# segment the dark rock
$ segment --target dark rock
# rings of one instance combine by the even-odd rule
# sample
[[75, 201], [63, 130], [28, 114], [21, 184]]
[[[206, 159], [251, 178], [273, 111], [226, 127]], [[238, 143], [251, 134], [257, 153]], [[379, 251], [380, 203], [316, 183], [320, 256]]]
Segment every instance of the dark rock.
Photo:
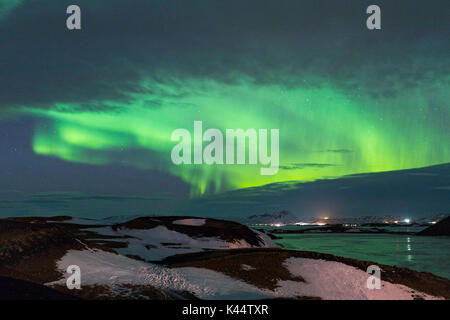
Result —
[[450, 216], [448, 216], [434, 225], [431, 226], [419, 232], [418, 235], [429, 236], [450, 236]]

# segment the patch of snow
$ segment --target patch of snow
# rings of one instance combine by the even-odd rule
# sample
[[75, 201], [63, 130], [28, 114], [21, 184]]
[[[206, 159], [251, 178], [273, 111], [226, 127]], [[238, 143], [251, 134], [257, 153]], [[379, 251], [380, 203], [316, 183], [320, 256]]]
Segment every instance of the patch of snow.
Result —
[[274, 297], [273, 292], [266, 290], [259, 289], [258, 287], [248, 284], [240, 280], [235, 279], [215, 271], [201, 268], [187, 267], [176, 269], [179, 273], [203, 289], [199, 292], [194, 292], [196, 296], [203, 299], [224, 300], [236, 300], [265, 299]]
[[69, 250], [63, 258], [57, 262], [57, 267], [65, 275], [61, 280], [45, 284], [49, 286], [58, 285], [65, 285], [69, 276], [66, 272], [68, 266], [75, 265], [79, 266], [81, 271], [81, 288], [85, 285], [100, 285], [109, 287], [114, 294], [125, 293], [124, 285], [136, 285], [143, 286], [148, 285], [161, 290], [176, 291], [180, 292], [185, 291], [190, 292], [203, 299], [254, 299], [270, 297], [270, 294], [264, 292], [256, 287], [214, 271], [200, 268], [185, 268], [171, 269], [157, 265], [134, 260], [123, 256], [99, 250], [86, 249], [88, 250]]
[[255, 270], [255, 268], [249, 265], [245, 264], [241, 264], [241, 269], [245, 271], [248, 271]]
[[[187, 267], [171, 269], [163, 266], [134, 260], [118, 254], [88, 248], [84, 250], [69, 250], [63, 258], [57, 262], [58, 269], [64, 274], [64, 278], [46, 285], [64, 285], [70, 275], [66, 273], [67, 266], [76, 265], [81, 268], [81, 285], [100, 285], [109, 287], [114, 294], [133, 294], [133, 290], [128, 285], [144, 286], [148, 285], [166, 292], [190, 292], [202, 299], [264, 299], [278, 297], [293, 297], [300, 296], [319, 297], [326, 299], [412, 299], [415, 294], [427, 299], [437, 299], [435, 297], [413, 290], [405, 286], [382, 281], [382, 290], [369, 290], [366, 286], [368, 274], [363, 271], [341, 263], [330, 261], [300, 258], [290, 258], [285, 261], [285, 265], [293, 275], [302, 277], [306, 281], [278, 281], [279, 287], [273, 291], [260, 288], [211, 270], [201, 268]], [[251, 273], [251, 266], [241, 265], [243, 269]]]
[[263, 243], [264, 244], [260, 247], [269, 248], [279, 248], [280, 246], [273, 241], [266, 233], [256, 230], [252, 229], [253, 232], [257, 234], [257, 235]]
[[438, 299], [437, 297], [431, 296], [414, 290], [403, 285], [390, 283], [385, 281], [381, 281], [381, 289], [377, 289], [371, 290], [367, 288], [367, 280], [369, 276], [366, 272], [356, 268], [339, 262], [313, 259], [299, 258], [290, 258], [285, 261], [285, 265], [294, 276], [301, 276], [306, 282], [286, 281], [279, 281], [276, 291], [283, 296], [313, 296], [328, 300], [339, 300], [343, 299], [350, 300], [409, 300], [413, 299], [413, 294], [420, 296], [425, 299]]
[[165, 226], [158, 226], [154, 228], [141, 230], [122, 228], [115, 231], [109, 227], [88, 229], [91, 231], [99, 233], [101, 235], [122, 237], [120, 236], [125, 236], [130, 237], [125, 239], [114, 239], [114, 241], [124, 242], [128, 242], [128, 247], [114, 249], [122, 255], [136, 255], [147, 261], [158, 261], [170, 256], [177, 254], [200, 252], [206, 249], [226, 249], [249, 248], [253, 247], [244, 240], [232, 242], [228, 242], [216, 237], [211, 237], [193, 238], [183, 233], [170, 230]]
[[204, 219], [199, 219], [192, 218], [188, 219], [184, 219], [173, 221], [172, 225], [173, 224], [177, 225], [194, 226], [202, 226], [205, 224], [206, 220]]

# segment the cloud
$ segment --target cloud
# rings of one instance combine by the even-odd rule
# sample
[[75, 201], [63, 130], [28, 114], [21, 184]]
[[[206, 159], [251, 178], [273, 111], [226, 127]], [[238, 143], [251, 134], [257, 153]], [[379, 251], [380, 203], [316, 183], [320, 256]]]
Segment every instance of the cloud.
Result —
[[[172, 79], [206, 78], [226, 83], [237, 83], [246, 77], [259, 84], [275, 84], [290, 87], [320, 87], [323, 79], [328, 79], [350, 95], [363, 90], [372, 95], [392, 96], [407, 88], [415, 88], [448, 79], [449, 66], [445, 59], [450, 45], [436, 27], [448, 29], [448, 20], [440, 7], [446, 5], [446, 1], [436, 0], [426, 6], [420, 1], [412, 1], [406, 6], [385, 1], [378, 3], [389, 15], [383, 16], [383, 25], [389, 32], [368, 33], [361, 18], [365, 13], [364, 4], [342, 5], [334, 1], [326, 1], [327, 10], [321, 10], [315, 1], [282, 0], [283, 6], [277, 1], [234, 0], [225, 2], [216, 0], [195, 2], [171, 0], [163, 1], [117, 0], [77, 1], [82, 10], [82, 30], [78, 32], [67, 31], [64, 24], [66, 3], [58, 1], [37, 1], [0, 1], [4, 8], [15, 8], [13, 18], [1, 20], [0, 36], [2, 40], [0, 67], [9, 76], [0, 78], [0, 88], [9, 88], [0, 94], [0, 108], [26, 105], [35, 108], [51, 108], [57, 103], [79, 104], [79, 110], [121, 110], [116, 106], [101, 101], [132, 102], [130, 94], [142, 92], [152, 93], [152, 88], [142, 87], [142, 81], [150, 77], [157, 83], [170, 83]], [[148, 106], [161, 106], [161, 100], [149, 101]]]
[[[53, 202], [76, 201], [103, 200], [106, 201], [127, 201], [131, 200], [146, 201], [150, 201], [169, 200], [170, 198], [166, 196], [156, 196], [152, 197], [144, 196], [133, 196], [111, 195], [85, 195], [77, 193], [49, 193], [45, 194], [34, 194], [30, 197], [35, 199], [27, 200], [25, 202]], [[53, 200], [57, 198], [59, 200]]]

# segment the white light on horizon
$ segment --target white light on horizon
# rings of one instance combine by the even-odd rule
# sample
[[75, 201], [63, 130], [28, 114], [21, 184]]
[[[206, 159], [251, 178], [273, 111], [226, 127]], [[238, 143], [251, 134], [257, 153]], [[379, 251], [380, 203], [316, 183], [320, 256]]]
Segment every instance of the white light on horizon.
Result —
[[404, 219], [404, 222], [409, 224], [410, 223], [410, 219], [406, 218], [408, 219]]

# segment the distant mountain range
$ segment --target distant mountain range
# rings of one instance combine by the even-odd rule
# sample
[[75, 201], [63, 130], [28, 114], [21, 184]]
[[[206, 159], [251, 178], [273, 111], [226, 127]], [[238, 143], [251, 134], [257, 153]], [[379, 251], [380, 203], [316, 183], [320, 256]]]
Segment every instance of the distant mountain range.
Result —
[[233, 220], [252, 225], [262, 224], [273, 225], [281, 224], [279, 225], [286, 225], [300, 223], [307, 223], [311, 224], [316, 223], [323, 223], [332, 225], [335, 224], [356, 224], [360, 225], [377, 224], [387, 224], [385, 223], [404, 225], [410, 224], [427, 225], [431, 225], [432, 223], [436, 223], [446, 218], [449, 215], [445, 214], [436, 215], [413, 219], [403, 216], [394, 216], [390, 215], [382, 216], [370, 216], [348, 217], [325, 217], [320, 218], [314, 217], [304, 218], [300, 218], [287, 211], [280, 211], [282, 212], [260, 214]]
[[331, 217], [326, 220], [320, 219], [321, 222], [325, 222], [328, 224], [346, 224], [353, 223], [361, 225], [368, 224], [383, 224], [387, 223], [391, 224], [395, 223], [402, 224], [411, 224], [428, 225], [433, 222], [435, 223], [447, 217], [447, 214], [439, 214], [425, 217], [417, 218], [412, 218], [405, 216], [394, 216], [390, 215], [382, 216], [367, 216], [353, 217], [331, 218]]
[[286, 211], [280, 211], [282, 212], [275, 213], [269, 214], [271, 213], [267, 213], [259, 215], [252, 215], [247, 218], [242, 219], [241, 221], [248, 224], [291, 224], [295, 223], [299, 221], [299, 218], [292, 214]]

